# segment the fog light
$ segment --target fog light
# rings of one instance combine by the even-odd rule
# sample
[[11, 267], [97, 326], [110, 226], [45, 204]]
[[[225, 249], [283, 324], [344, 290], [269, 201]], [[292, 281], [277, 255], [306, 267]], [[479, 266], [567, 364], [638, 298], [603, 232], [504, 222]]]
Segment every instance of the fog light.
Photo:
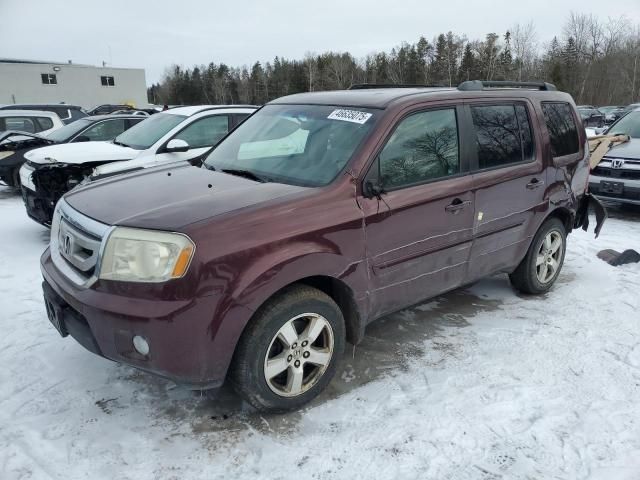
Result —
[[148, 342], [141, 336], [137, 335], [133, 337], [133, 344], [136, 351], [142, 355], [145, 356], [149, 354], [150, 348]]

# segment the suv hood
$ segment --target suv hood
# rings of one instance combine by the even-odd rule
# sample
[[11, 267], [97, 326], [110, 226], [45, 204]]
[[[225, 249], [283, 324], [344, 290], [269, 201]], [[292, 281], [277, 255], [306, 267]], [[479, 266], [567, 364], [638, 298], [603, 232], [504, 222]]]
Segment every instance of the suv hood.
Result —
[[139, 155], [142, 151], [120, 146], [110, 142], [79, 142], [77, 143], [59, 144], [32, 150], [24, 156], [29, 161], [36, 164], [65, 163], [63, 164], [79, 164], [102, 161], [107, 162], [123, 160], [129, 160]]
[[604, 156], [603, 158], [618, 158], [640, 160], [640, 138], [630, 138], [629, 142], [622, 143], [611, 148], [609, 150]]
[[189, 224], [287, 195], [310, 190], [308, 188], [275, 183], [261, 183], [248, 179], [183, 164], [148, 169], [128, 174], [119, 175], [78, 187], [63, 197], [69, 205], [83, 214], [105, 224], [176, 231]]

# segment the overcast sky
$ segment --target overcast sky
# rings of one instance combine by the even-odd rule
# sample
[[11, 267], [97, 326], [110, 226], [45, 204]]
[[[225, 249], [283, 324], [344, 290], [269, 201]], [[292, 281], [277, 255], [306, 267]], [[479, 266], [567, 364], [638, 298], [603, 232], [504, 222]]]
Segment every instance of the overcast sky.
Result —
[[386, 2], [367, 0], [296, 0], [239, 0], [227, 1], [201, 0], [110, 0], [102, 2], [87, 0], [0, 0], [0, 57], [19, 58], [93, 64], [98, 65], [105, 61], [117, 67], [145, 67], [148, 85], [159, 80], [167, 66], [175, 63], [185, 66], [213, 62], [239, 66], [273, 59], [275, 55], [288, 58], [302, 58], [306, 52], [349, 51], [358, 58], [373, 51], [388, 50], [402, 41], [415, 42], [422, 34], [430, 41], [437, 33], [449, 31], [467, 35], [470, 39], [479, 38], [490, 32], [502, 34], [514, 24], [534, 21], [541, 44], [559, 33], [570, 11], [595, 14], [606, 20], [606, 16], [624, 14], [636, 25], [640, 25], [640, 0], [617, 0], [608, 6], [603, 0], [541, 0], [524, 2], [520, 0], [473, 2], [469, 0], [394, 0]]

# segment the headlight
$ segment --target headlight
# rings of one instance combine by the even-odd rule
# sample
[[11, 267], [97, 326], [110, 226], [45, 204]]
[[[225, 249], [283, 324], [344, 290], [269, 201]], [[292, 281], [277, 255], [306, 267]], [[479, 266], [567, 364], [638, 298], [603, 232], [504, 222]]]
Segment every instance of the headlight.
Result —
[[102, 258], [99, 275], [99, 279], [116, 280], [134, 282], [162, 282], [184, 276], [189, 266], [195, 250], [195, 245], [187, 236], [182, 234], [122, 227], [116, 227], [109, 235]]

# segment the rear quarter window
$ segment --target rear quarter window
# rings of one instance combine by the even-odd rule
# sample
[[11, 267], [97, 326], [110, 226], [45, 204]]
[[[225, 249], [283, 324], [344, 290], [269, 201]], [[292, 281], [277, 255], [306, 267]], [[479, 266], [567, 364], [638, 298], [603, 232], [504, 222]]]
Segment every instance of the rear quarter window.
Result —
[[48, 130], [49, 129], [53, 128], [53, 122], [50, 118], [46, 117], [37, 117], [37, 121], [40, 127], [38, 131]]
[[578, 131], [571, 105], [563, 102], [542, 102], [542, 109], [550, 139], [550, 144], [553, 157], [560, 157], [578, 153], [580, 148], [579, 143]]

